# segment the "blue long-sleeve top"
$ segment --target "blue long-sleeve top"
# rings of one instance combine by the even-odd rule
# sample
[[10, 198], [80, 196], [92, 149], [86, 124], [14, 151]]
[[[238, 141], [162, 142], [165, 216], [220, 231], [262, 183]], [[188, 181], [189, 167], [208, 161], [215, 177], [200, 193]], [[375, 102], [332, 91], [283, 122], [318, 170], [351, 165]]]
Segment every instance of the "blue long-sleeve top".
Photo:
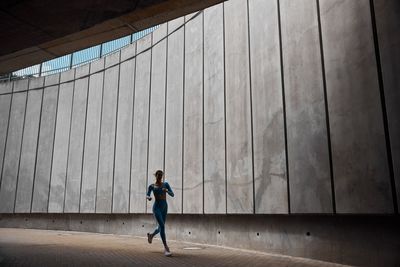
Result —
[[[167, 182], [165, 182], [161, 184], [161, 186], [154, 184], [149, 185], [147, 192], [147, 197], [150, 197], [151, 192], [153, 191], [154, 196], [156, 200], [165, 200], [166, 198], [166, 193], [167, 193], [172, 197], [174, 197], [174, 194], [170, 186]], [[162, 188], [166, 188], [167, 190], [165, 193]]]

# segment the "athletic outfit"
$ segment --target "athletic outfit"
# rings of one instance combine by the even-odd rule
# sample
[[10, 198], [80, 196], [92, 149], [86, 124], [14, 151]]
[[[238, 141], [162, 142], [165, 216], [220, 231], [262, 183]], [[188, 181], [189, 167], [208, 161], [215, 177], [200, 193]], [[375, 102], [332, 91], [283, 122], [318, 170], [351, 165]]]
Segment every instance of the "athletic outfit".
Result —
[[152, 190], [155, 198], [152, 211], [158, 224], [158, 226], [152, 234], [153, 238], [156, 234], [160, 233], [161, 238], [164, 246], [167, 246], [165, 232], [165, 224], [168, 207], [166, 199], [166, 192], [163, 191], [163, 188], [166, 188], [169, 195], [173, 197], [174, 194], [169, 184], [166, 182], [161, 184], [161, 186], [156, 185], [152, 184], [148, 187], [147, 196], [149, 198]]

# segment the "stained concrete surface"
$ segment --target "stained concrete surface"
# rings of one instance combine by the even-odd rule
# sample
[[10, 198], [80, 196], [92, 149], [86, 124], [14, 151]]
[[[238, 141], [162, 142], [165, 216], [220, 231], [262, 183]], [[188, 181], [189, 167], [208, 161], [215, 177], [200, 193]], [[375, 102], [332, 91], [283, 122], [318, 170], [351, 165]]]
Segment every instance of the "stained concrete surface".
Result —
[[36, 90], [28, 92], [28, 95], [25, 119], [24, 130], [22, 139], [21, 156], [18, 176], [18, 180], [15, 204], [15, 212], [30, 212], [31, 208], [32, 190], [35, 172], [36, 155], [39, 127], [43, 90]]
[[284, 75], [284, 83], [286, 111], [288, 167], [289, 175], [290, 206], [293, 213], [329, 213], [333, 211], [332, 201], [327, 128], [325, 111], [323, 79], [321, 65], [320, 44], [318, 32], [318, 25], [317, 6], [315, 1], [302, 0], [298, 1], [282, 0], [280, 4], [282, 39], [282, 60]]
[[113, 203], [112, 212], [125, 213], [129, 212], [129, 194], [131, 167], [131, 157], [132, 135], [133, 113], [134, 86], [135, 78], [134, 69], [135, 71], [135, 58], [121, 64], [120, 71], [120, 84], [118, 100], [117, 122], [115, 156], [114, 180], [113, 195]]
[[144, 51], [152, 46], [152, 35], [147, 35], [146, 37], [138, 41], [137, 48], [137, 52], [142, 54], [137, 55], [136, 62], [135, 85], [134, 89], [133, 124], [131, 162], [131, 179], [130, 212], [135, 212], [144, 213], [146, 209], [146, 202], [145, 195], [147, 179], [148, 151], [148, 136], [149, 114], [149, 104], [151, 76], [151, 62], [152, 54], [151, 50]]
[[223, 5], [218, 5], [204, 11], [204, 94], [204, 126], [203, 124], [204, 133], [204, 213], [226, 213], [226, 194], [225, 181], [226, 177], [225, 164], [225, 107], [224, 82], [224, 62], [223, 9]]
[[[280, 1], [256, 0], [240, 2], [236, 0], [220, 4], [195, 15], [177, 19], [163, 25], [152, 33], [121, 50], [79, 68], [45, 77], [34, 182], [32, 212], [60, 212], [121, 212], [142, 213], [151, 211], [151, 204], [145, 205], [145, 185], [153, 182], [153, 171], [164, 168], [166, 176], [176, 194], [169, 202], [170, 213], [332, 213], [336, 212], [353, 213], [394, 213], [395, 190], [398, 186], [398, 152], [396, 109], [396, 52], [388, 61], [388, 54], [382, 52], [382, 67], [386, 100], [387, 118], [389, 134], [385, 134], [384, 115], [378, 76], [369, 1]], [[18, 100], [29, 89], [29, 95], [42, 89], [43, 79], [32, 78], [1, 84], [0, 92], [2, 100], [0, 138], [3, 161], [2, 183], [12, 191], [5, 197], [4, 186], [0, 192], [9, 213], [13, 210], [16, 186], [29, 193], [32, 177], [27, 174], [26, 154], [24, 146], [19, 167], [20, 148], [9, 150], [10, 145], [26, 145], [21, 135], [28, 135], [31, 113], [27, 110], [26, 134], [22, 133], [24, 124], [16, 124], [14, 110], [24, 111], [26, 99]], [[378, 39], [382, 51], [395, 50], [396, 39], [388, 38], [394, 30], [395, 20], [389, 19], [383, 24], [385, 11], [391, 18], [397, 7], [392, 0], [386, 0], [387, 4], [376, 1]], [[23, 194], [17, 197], [17, 211], [28, 211], [30, 194]], [[394, 180], [390, 177], [388, 150], [393, 154]], [[86, 85], [85, 79], [89, 79], [88, 95], [76, 90]], [[87, 99], [87, 119], [81, 117]], [[79, 210], [77, 204], [78, 192], [81, 198]], [[82, 168], [81, 191], [80, 187], [80, 168]], [[345, 13], [344, 20], [336, 20]]]
[[[96, 188], [98, 169], [99, 137], [100, 139], [101, 112], [103, 95], [104, 75], [104, 71], [90, 76], [89, 82], [87, 114], [84, 151], [83, 162], [82, 182], [81, 195], [80, 210], [81, 212], [92, 213], [95, 211], [96, 199]], [[104, 59], [91, 63], [89, 71], [94, 72], [104, 67]]]
[[58, 100], [57, 116], [55, 134], [54, 140], [53, 157], [50, 181], [50, 187], [48, 211], [51, 212], [63, 212], [64, 206], [65, 183], [68, 161], [69, 138], [70, 130], [71, 116], [73, 97], [74, 82], [68, 82], [60, 85]]
[[48, 212], [48, 200], [49, 186], [53, 153], [54, 135], [56, 120], [56, 114], [59, 91], [59, 85], [47, 87], [43, 91], [43, 96], [41, 116], [37, 154], [36, 166], [33, 193], [31, 212]]
[[239, 0], [233, 0], [224, 3], [225, 35], [225, 65], [226, 93], [225, 98], [226, 104], [226, 155], [227, 183], [226, 187], [227, 193], [227, 213], [253, 213], [253, 189], [252, 158], [252, 140], [251, 117], [250, 81], [248, 31], [247, 2]]
[[305, 266], [312, 267], [338, 267], [342, 265], [307, 259], [263, 253], [190, 243], [170, 241], [169, 245], [173, 257], [164, 257], [163, 248], [159, 239], [154, 239], [152, 245], [148, 244], [146, 238], [127, 235], [114, 235], [64, 231], [52, 231], [25, 229], [0, 228], [0, 266], [7, 266], [116, 266], [234, 266], [248, 266], [301, 267]]
[[[166, 56], [167, 40], [165, 39], [153, 46], [152, 53], [151, 88], [149, 122], [148, 167], [148, 172], [147, 183], [148, 185], [154, 182], [154, 174], [156, 170], [164, 168], [164, 148], [165, 104], [166, 82], [166, 63], [167, 65]], [[166, 24], [162, 26], [161, 31], [154, 32], [153, 37], [153, 44], [166, 35], [167, 30], [167, 26]], [[146, 212], [151, 214], [153, 203], [147, 201]]]
[[[332, 163], [334, 178], [336, 201], [336, 208], [338, 213], [393, 213], [393, 208], [388, 161], [386, 147], [381, 103], [372, 29], [370, 7], [361, 1], [330, 1], [323, 0], [321, 4], [321, 27], [324, 45], [324, 52], [326, 72], [326, 85], [330, 124], [330, 130], [332, 145]], [[358, 33], [349, 32], [349, 28]], [[337, 19], [340, 14], [344, 19]]]
[[385, 96], [389, 135], [391, 146], [391, 150], [394, 169], [394, 180], [397, 192], [397, 203], [400, 203], [400, 137], [400, 115], [400, 105], [397, 104], [400, 102], [400, 76], [398, 75], [400, 68], [400, 2], [393, 0], [376, 0], [374, 3], [378, 38], [382, 69], [383, 89]]
[[201, 14], [185, 25], [185, 72], [184, 117], [183, 130], [184, 134], [183, 149], [183, 213], [203, 213], [203, 120], [203, 50], [203, 43], [202, 39], [203, 23], [203, 16]]
[[176, 32], [168, 37], [167, 66], [166, 116], [165, 149], [165, 178], [170, 184], [175, 194], [174, 198], [169, 201], [169, 212], [174, 213], [182, 213], [182, 160], [183, 132], [183, 111], [184, 105], [183, 101], [184, 95], [184, 84], [183, 80], [184, 68], [184, 28], [179, 28], [184, 22], [184, 18], [180, 18], [168, 23], [168, 34], [174, 30], [179, 29]]
[[79, 212], [80, 193], [81, 189], [82, 163], [84, 140], [87, 104], [88, 82], [89, 78], [83, 78], [75, 81], [74, 95], [73, 99], [71, 121], [68, 160], [67, 174], [66, 183], [64, 205], [64, 212]]
[[284, 123], [283, 102], [283, 86], [281, 78], [282, 73], [280, 59], [280, 45], [278, 21], [278, 4], [274, 1], [254, 0], [256, 1], [249, 1], [249, 26], [251, 74], [252, 104], [253, 132], [254, 156], [254, 185], [255, 189], [254, 196], [255, 213], [288, 213], [288, 208], [287, 175], [286, 168], [285, 141]]
[[26, 91], [21, 93], [18, 93], [12, 96], [9, 122], [7, 140], [4, 154], [3, 163], [2, 176], [0, 188], [0, 208], [0, 212], [14, 212], [16, 189], [17, 191], [17, 179], [19, 168], [20, 155], [22, 140], [27, 95]]

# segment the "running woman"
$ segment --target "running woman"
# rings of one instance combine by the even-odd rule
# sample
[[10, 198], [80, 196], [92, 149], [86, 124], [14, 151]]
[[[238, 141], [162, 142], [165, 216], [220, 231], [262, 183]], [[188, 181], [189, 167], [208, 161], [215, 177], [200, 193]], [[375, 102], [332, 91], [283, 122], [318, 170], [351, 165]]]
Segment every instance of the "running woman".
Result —
[[151, 244], [154, 236], [160, 233], [161, 238], [165, 249], [164, 252], [165, 256], [171, 256], [172, 254], [170, 251], [166, 241], [165, 228], [165, 224], [168, 207], [166, 199], [166, 193], [167, 193], [174, 198], [174, 194], [170, 186], [167, 182], [161, 182], [164, 175], [163, 171], [157, 170], [155, 174], [156, 180], [154, 184], [149, 185], [147, 192], [147, 198], [150, 202], [152, 200], [151, 195], [152, 190], [155, 198], [152, 211], [155, 218], [158, 224], [158, 226], [153, 233], [147, 233], [148, 241]]

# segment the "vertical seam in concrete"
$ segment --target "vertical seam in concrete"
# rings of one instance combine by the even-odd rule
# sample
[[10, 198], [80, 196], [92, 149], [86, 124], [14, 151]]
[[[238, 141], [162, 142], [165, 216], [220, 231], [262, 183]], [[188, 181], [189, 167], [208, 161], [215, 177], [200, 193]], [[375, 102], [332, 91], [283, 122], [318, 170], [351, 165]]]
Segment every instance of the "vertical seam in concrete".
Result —
[[130, 137], [131, 142], [130, 161], [130, 168], [129, 173], [130, 173], [129, 192], [129, 198], [128, 209], [128, 213], [131, 213], [130, 207], [131, 199], [131, 192], [132, 168], [132, 159], [133, 143], [133, 139], [134, 121], [134, 117], [135, 97], [135, 93], [137, 78], [136, 74], [137, 58], [137, 42], [135, 42], [135, 58], [133, 74], [134, 76], [133, 88], [132, 101], [132, 116], [131, 135], [131, 139]]
[[248, 32], [247, 36], [248, 42], [248, 47], [249, 73], [249, 81], [250, 105], [250, 109], [251, 139], [251, 145], [252, 167], [252, 186], [253, 194], [252, 198], [253, 202], [253, 214], [255, 214], [256, 213], [255, 206], [256, 205], [255, 200], [255, 190], [254, 169], [254, 142], [253, 121], [253, 104], [252, 97], [253, 99], [251, 72], [252, 74], [251, 67], [251, 55], [250, 48], [251, 50], [250, 29], [250, 20], [249, 1], [247, 0], [247, 24]]
[[394, 213], [398, 213], [399, 212], [398, 208], [396, 188], [396, 185], [394, 177], [394, 171], [392, 154], [391, 147], [390, 135], [389, 131], [387, 114], [385, 98], [385, 93], [383, 77], [380, 51], [376, 20], [374, 4], [374, 0], [370, 0], [371, 23], [373, 33], [373, 37], [375, 53], [375, 57], [377, 68], [378, 79], [379, 85], [379, 90], [380, 94], [382, 111], [384, 131], [386, 144], [386, 149], [388, 160], [388, 164], [390, 177], [390, 181], [392, 194]]
[[39, 116], [39, 122], [38, 131], [36, 148], [35, 157], [35, 162], [33, 176], [32, 189], [31, 200], [30, 209], [30, 213], [32, 213], [33, 201], [34, 191], [35, 187], [36, 175], [37, 164], [38, 158], [39, 140], [41, 130], [42, 118], [41, 120], [43, 107], [44, 93], [44, 88], [40, 88], [42, 89], [41, 104], [41, 106]]
[[[14, 199], [14, 208], [13, 210], [15, 214], [16, 203], [18, 192], [18, 187], [20, 168], [22, 151], [24, 138], [25, 124], [26, 118], [26, 114], [28, 101], [29, 95], [28, 91], [22, 93], [26, 93], [26, 97], [24, 111], [24, 115], [21, 140], [19, 155], [18, 164], [17, 176], [16, 181], [16, 185]], [[28, 89], [29, 87], [29, 81], [31, 80], [28, 80]]]
[[182, 90], [183, 94], [182, 95], [182, 99], [183, 103], [182, 108], [182, 146], [181, 148], [182, 152], [182, 156], [181, 177], [182, 181], [181, 200], [181, 214], [183, 214], [183, 210], [184, 192], [184, 166], [185, 162], [184, 161], [184, 143], [185, 139], [184, 138], [185, 118], [185, 77], [186, 73], [185, 69], [186, 67], [186, 63], [185, 61], [186, 59], [185, 55], [186, 51], [186, 23], [184, 20], [183, 29], [183, 73], [182, 80], [183, 78]]
[[289, 215], [291, 213], [290, 196], [289, 172], [288, 146], [287, 135], [287, 124], [286, 111], [285, 90], [284, 76], [283, 55], [282, 35], [281, 22], [280, 1], [281, 0], [277, 0], [278, 23], [279, 35], [280, 56], [281, 74], [282, 96], [283, 111], [284, 129], [285, 147], [286, 169], [287, 184], [288, 204], [288, 211]]
[[[10, 121], [11, 115], [11, 110], [13, 98], [14, 94], [12, 93], [11, 94], [10, 98], [9, 111], [7, 125], [7, 129], [6, 131], [4, 147], [2, 164], [1, 168], [0, 179], [0, 194], [1, 192], [1, 188], [3, 175], [5, 158], [6, 153], [7, 145], [8, 134]], [[14, 81], [12, 84], [11, 93], [14, 89]]]
[[[87, 117], [88, 107], [89, 93], [90, 81], [90, 77], [91, 76], [87, 77], [87, 85], [86, 92], [87, 90], [86, 99], [86, 104], [85, 119], [84, 132], [83, 139], [82, 156], [81, 171], [80, 190], [78, 209], [79, 213], [81, 212], [81, 203], [82, 189], [83, 175], [84, 163], [85, 149], [86, 141], [86, 137]], [[91, 64], [89, 64], [89, 69], [88, 71], [90, 76], [90, 74]]]
[[[150, 133], [150, 128], [151, 112], [150, 114], [151, 108], [150, 109], [151, 104], [151, 100], [152, 74], [152, 69], [153, 63], [152, 65], [153, 55], [153, 31], [151, 34], [151, 40], [150, 59], [150, 66], [149, 81], [150, 79], [149, 87], [149, 91], [148, 110], [148, 118], [147, 147], [147, 156], [146, 163], [147, 167], [146, 172], [146, 186], [144, 190], [147, 194], [148, 181], [149, 175], [149, 153]], [[147, 198], [144, 198], [145, 204], [145, 213], [147, 213]]]
[[228, 213], [227, 200], [227, 143], [226, 122], [227, 118], [226, 113], [226, 61], [225, 56], [226, 58], [225, 51], [225, 23], [225, 3], [222, 3], [222, 11], [223, 31], [223, 57], [224, 77], [224, 145], [225, 159], [224, 157], [225, 165], [225, 211], [226, 215]]
[[336, 214], [336, 204], [335, 196], [334, 173], [333, 169], [332, 150], [330, 132], [330, 126], [329, 111], [327, 93], [326, 73], [325, 66], [324, 51], [323, 42], [322, 29], [321, 18], [320, 5], [319, 0], [316, 0], [317, 10], [318, 22], [318, 26], [320, 46], [320, 52], [322, 72], [324, 99], [325, 113], [327, 132], [327, 141], [329, 157], [330, 177], [331, 183], [331, 187], [332, 205], [333, 213]]
[[[97, 213], [97, 201], [98, 179], [99, 167], [99, 163], [101, 151], [101, 140], [102, 122], [103, 111], [104, 93], [104, 89], [105, 73], [106, 75], [105, 68], [105, 57], [104, 59], [103, 66], [102, 85], [102, 92], [101, 103], [100, 118], [99, 137], [98, 153], [97, 158], [98, 156], [97, 163], [97, 168], [96, 183], [95, 206], [94, 213]], [[100, 71], [97, 72], [100, 73]]]
[[63, 214], [65, 211], [65, 207], [66, 191], [68, 176], [69, 155], [70, 149], [71, 134], [72, 124], [73, 115], [74, 103], [75, 87], [76, 81], [75, 79], [76, 73], [75, 69], [74, 72], [74, 78], [72, 90], [72, 96], [70, 118], [70, 123], [68, 140], [67, 157], [66, 168], [66, 172], [64, 184], [64, 193], [63, 210]]
[[114, 189], [115, 173], [115, 169], [116, 149], [117, 138], [118, 122], [118, 118], [119, 100], [120, 80], [121, 59], [121, 51], [119, 51], [118, 77], [117, 86], [117, 93], [116, 100], [117, 98], [116, 108], [116, 112], [115, 119], [116, 117], [115, 123], [114, 144], [113, 163], [113, 178], [112, 183], [111, 198], [111, 202], [110, 213], [113, 213], [114, 207]]
[[[168, 77], [168, 42], [169, 38], [168, 29], [169, 31], [168, 23], [166, 23], [166, 27], [167, 27], [166, 31], [167, 36], [166, 37], [166, 61], [165, 80], [165, 84], [164, 107], [164, 135], [163, 133], [164, 140], [164, 144], [163, 168], [165, 174], [165, 164], [166, 146], [166, 126], [167, 118], [166, 120], [167, 110], [167, 87]], [[165, 179], [165, 175], [164, 173], [164, 177]]]
[[49, 211], [49, 201], [51, 185], [52, 175], [53, 162], [54, 150], [55, 141], [57, 122], [58, 109], [60, 90], [60, 79], [61, 75], [59, 73], [57, 88], [57, 96], [56, 111], [54, 125], [54, 131], [53, 136], [52, 147], [51, 164], [50, 171], [49, 175], [50, 175], [49, 179], [49, 183], [48, 188], [49, 188], [48, 192], [47, 205], [47, 214]]
[[204, 204], [204, 199], [205, 195], [204, 188], [204, 182], [205, 178], [204, 171], [205, 170], [204, 165], [205, 156], [204, 149], [205, 145], [204, 136], [204, 108], [205, 104], [204, 97], [204, 51], [204, 12], [202, 12], [202, 213], [204, 214], [205, 205]]

